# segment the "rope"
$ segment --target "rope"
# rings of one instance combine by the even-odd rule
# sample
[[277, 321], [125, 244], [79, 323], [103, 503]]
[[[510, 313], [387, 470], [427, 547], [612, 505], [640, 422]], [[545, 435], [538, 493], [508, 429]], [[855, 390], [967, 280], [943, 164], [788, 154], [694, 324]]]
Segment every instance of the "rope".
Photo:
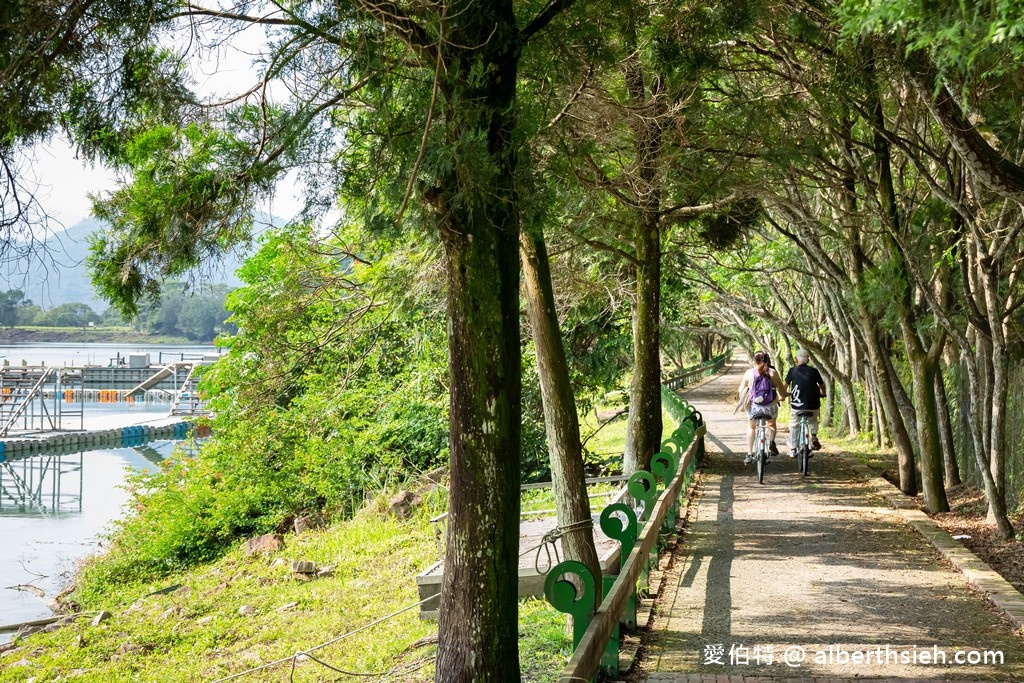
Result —
[[[325, 642], [282, 658], [224, 677], [216, 679], [211, 683], [222, 683], [236, 679], [249, 674], [264, 670], [283, 663], [292, 662], [292, 670], [293, 674], [296, 659], [301, 656], [306, 656], [317, 661], [310, 653], [321, 649], [348, 637], [419, 606], [429, 601], [438, 599], [439, 595], [434, 595], [407, 606]], [[367, 674], [371, 675], [384, 675], [382, 674]]]
[[[555, 527], [543, 535], [540, 543], [520, 553], [519, 558], [536, 549], [534, 568], [539, 575], [545, 575], [557, 564], [561, 562], [557, 542], [562, 536], [573, 531], [583, 530], [593, 527], [593, 518], [588, 519], [577, 522]], [[541, 551], [545, 553], [547, 561], [546, 569], [540, 570]], [[552, 563], [552, 550], [556, 561]]]

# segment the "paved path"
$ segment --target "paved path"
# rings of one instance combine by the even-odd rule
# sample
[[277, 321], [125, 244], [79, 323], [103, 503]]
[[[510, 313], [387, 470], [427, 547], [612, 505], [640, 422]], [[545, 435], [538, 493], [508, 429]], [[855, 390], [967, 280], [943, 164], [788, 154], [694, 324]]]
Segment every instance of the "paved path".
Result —
[[[795, 462], [784, 456], [770, 463], [763, 486], [757, 484], [752, 467], [741, 464], [745, 445], [745, 416], [733, 414], [733, 397], [747, 363], [740, 358], [724, 374], [684, 394], [700, 410], [708, 425], [708, 456], [690, 515], [690, 521], [658, 600], [653, 628], [645, 643], [640, 679], [658, 683], [710, 680], [736, 681], [760, 677], [818, 680], [836, 678], [1005, 680], [1024, 676], [1024, 642], [1002, 616], [969, 587], [961, 574], [944, 563], [931, 545], [906, 525], [902, 517], [871, 492], [871, 484], [845, 463], [843, 455], [828, 446], [811, 461], [811, 476], [800, 477]], [[1001, 652], [1002, 662], [975, 665], [954, 663], [954, 657], [984, 657], [984, 650]]]

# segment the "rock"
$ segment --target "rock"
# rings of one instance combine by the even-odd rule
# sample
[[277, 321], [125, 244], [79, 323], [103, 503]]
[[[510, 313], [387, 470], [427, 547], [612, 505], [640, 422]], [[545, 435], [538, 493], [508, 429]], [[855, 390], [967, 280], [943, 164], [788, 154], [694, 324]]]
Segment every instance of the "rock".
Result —
[[448, 473], [448, 468], [442, 467], [426, 472], [421, 477], [435, 484], [439, 484]]
[[254, 615], [256, 611], [255, 607], [248, 605], [244, 605], [239, 607], [238, 612], [241, 616], [249, 616]]
[[333, 576], [333, 566], [326, 566], [319, 568], [316, 572], [316, 577], [328, 577]]
[[388, 512], [399, 519], [407, 519], [411, 517], [415, 508], [422, 503], [422, 497], [410, 491], [401, 491], [388, 503]]
[[108, 619], [112, 616], [109, 612], [104, 610], [99, 612], [94, 618], [91, 623], [92, 626], [97, 626], [104, 621]]
[[270, 564], [270, 568], [276, 568], [290, 564], [286, 559], [282, 558], [277, 558]]
[[325, 524], [323, 517], [318, 513], [301, 516], [296, 517], [293, 522], [294, 533], [299, 534], [305, 531], [324, 528]]
[[196, 625], [203, 625], [208, 623], [212, 621], [215, 617], [215, 615], [207, 615], [196, 620]]
[[310, 561], [304, 561], [300, 560], [291, 562], [291, 571], [297, 574], [307, 574], [307, 575], [316, 573], [317, 569], [315, 564]]
[[269, 554], [278, 552], [284, 548], [284, 539], [282, 535], [278, 534], [266, 534], [250, 539], [245, 544], [245, 550], [250, 557], [260, 554]]
[[25, 625], [18, 629], [13, 638], [19, 640], [38, 632], [42, 631], [45, 627], [43, 626], [31, 626]]
[[282, 611], [289, 611], [298, 606], [299, 602], [289, 602], [277, 608], [275, 611], [281, 612]]
[[166, 620], [171, 618], [175, 616], [180, 613], [180, 607], [170, 607], [160, 616], [161, 620]]

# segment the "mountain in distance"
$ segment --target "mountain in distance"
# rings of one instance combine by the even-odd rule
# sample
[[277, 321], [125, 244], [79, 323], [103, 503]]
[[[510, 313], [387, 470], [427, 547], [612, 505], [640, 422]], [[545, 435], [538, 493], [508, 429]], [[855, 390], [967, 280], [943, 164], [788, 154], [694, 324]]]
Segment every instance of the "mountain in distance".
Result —
[[[102, 228], [101, 224], [93, 218], [86, 218], [64, 231], [51, 234], [25, 257], [9, 260], [0, 264], [0, 292], [15, 289], [21, 290], [27, 299], [46, 310], [65, 303], [84, 303], [100, 314], [110, 305], [98, 295], [93, 287], [85, 262], [89, 252], [88, 236]], [[238, 288], [242, 283], [234, 274], [248, 254], [237, 250], [216, 264], [204, 265], [201, 278], [197, 279], [197, 290], [207, 285], [224, 284]]]

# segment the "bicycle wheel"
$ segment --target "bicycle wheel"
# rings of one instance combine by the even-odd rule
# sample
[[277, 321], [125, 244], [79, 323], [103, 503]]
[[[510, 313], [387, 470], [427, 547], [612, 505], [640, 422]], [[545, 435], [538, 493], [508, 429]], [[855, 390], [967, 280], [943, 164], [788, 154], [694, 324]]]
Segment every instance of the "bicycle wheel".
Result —
[[809, 462], [810, 454], [809, 449], [806, 445], [800, 448], [799, 455], [798, 454], [799, 460], [800, 470], [803, 476], [807, 476], [809, 473]]
[[758, 452], [756, 457], [757, 463], [757, 474], [759, 483], [763, 485], [765, 471], [767, 463], [767, 449], [762, 447]]

